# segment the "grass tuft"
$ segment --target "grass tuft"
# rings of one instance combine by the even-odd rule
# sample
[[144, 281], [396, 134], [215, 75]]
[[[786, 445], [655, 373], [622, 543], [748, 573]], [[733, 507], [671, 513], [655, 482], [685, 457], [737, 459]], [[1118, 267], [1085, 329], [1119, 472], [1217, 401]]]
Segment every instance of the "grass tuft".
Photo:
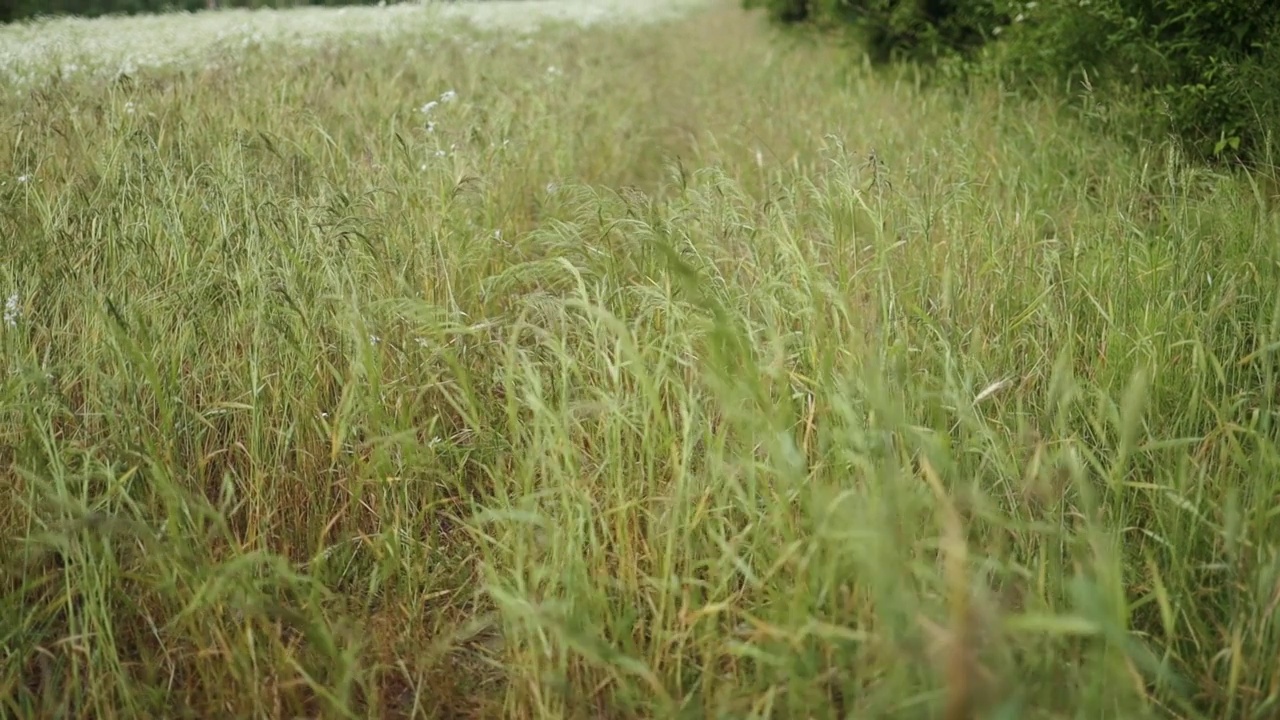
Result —
[[518, 39], [470, 26], [251, 51], [211, 67], [159, 66], [118, 82], [65, 78], [0, 98], [0, 296], [6, 299], [0, 342], [0, 525], [9, 549], [0, 563], [0, 706], [6, 716], [481, 717], [1271, 717], [1279, 704], [1280, 574], [1276, 351], [1280, 334], [1280, 226], [1265, 190], [1275, 177], [1214, 175], [1159, 147], [1121, 147], [1071, 124], [1052, 101], [1015, 101], [979, 88], [962, 97], [858, 66], [842, 49], [778, 36], [755, 16], [715, 6], [656, 26], [548, 27]]

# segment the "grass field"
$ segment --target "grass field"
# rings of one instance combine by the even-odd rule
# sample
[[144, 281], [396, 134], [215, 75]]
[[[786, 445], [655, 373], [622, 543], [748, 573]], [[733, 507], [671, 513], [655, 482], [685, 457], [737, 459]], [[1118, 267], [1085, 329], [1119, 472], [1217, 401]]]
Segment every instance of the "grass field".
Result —
[[1277, 451], [1280, 243], [1273, 174], [1219, 176], [1185, 163], [1167, 146], [1123, 147], [1075, 125], [1050, 102], [924, 88], [907, 73], [872, 73], [846, 48], [776, 33], [758, 17], [717, 1], [650, 24], [631, 13], [520, 30], [419, 8], [166, 17], [170, 30], [201, 22], [190, 50], [82, 42], [161, 20], [57, 21], [34, 27], [0, 28], [0, 56], [24, 59], [0, 97], [0, 483], [0, 714], [5, 717], [1028, 718], [1280, 718], [1280, 457]]

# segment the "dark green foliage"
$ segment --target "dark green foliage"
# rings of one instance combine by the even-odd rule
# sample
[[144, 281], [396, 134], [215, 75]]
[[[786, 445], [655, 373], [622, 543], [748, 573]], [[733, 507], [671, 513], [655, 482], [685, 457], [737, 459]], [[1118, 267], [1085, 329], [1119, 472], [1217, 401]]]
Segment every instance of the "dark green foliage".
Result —
[[830, 26], [849, 25], [857, 19], [858, 3], [852, 3], [847, 0], [744, 0], [744, 6], [748, 8], [763, 8], [772, 19], [785, 23], [806, 23], [818, 26]]
[[1061, 77], [1085, 82], [1107, 95], [1130, 94], [1144, 99], [1157, 128], [1170, 131], [1202, 155], [1229, 158], [1258, 156], [1265, 151], [1266, 138], [1280, 128], [1280, 5], [1272, 0], [1095, 0], [1084, 4], [1078, 1], [1059, 5], [1050, 3], [1028, 9], [1007, 35], [1009, 47], [1000, 53], [1000, 65], [1013, 78]]
[[999, 25], [1004, 17], [996, 8], [1009, 4], [1007, 0], [744, 0], [747, 7], [763, 7], [773, 19], [784, 22], [839, 23], [851, 25], [862, 35], [872, 56], [880, 62], [902, 57], [934, 58], [957, 51], [964, 53], [977, 49], [990, 38], [992, 30]]
[[771, 18], [788, 23], [800, 22], [811, 19], [813, 15], [811, 11], [812, 0], [744, 0], [745, 7], [749, 9], [758, 8], [764, 8]]
[[[199, 10], [208, 7], [207, 0], [0, 0], [0, 22], [11, 22], [42, 15], [76, 15], [90, 17], [112, 14], [128, 14]], [[342, 5], [375, 4], [379, 0], [218, 0], [219, 7], [284, 7], [310, 5]]]
[[954, 53], [968, 55], [991, 39], [993, 31], [1007, 19], [997, 6], [1008, 4], [1000, 0], [843, 0], [845, 15], [861, 28], [873, 60], [884, 61], [897, 58], [932, 59]]
[[902, 59], [930, 61], [957, 57], [996, 71], [1015, 82], [1058, 83], [1066, 81], [1092, 89], [1096, 97], [1138, 99], [1145, 112], [1141, 124], [1146, 131], [1170, 132], [1201, 156], [1228, 159], [1260, 158], [1266, 151], [1267, 140], [1280, 130], [1280, 25], [1280, 3], [1273, 0], [1051, 0], [1020, 2], [1013, 0], [745, 0], [750, 5], [764, 5], [775, 19], [790, 22], [837, 22], [850, 24], [866, 41], [867, 52], [878, 62]]

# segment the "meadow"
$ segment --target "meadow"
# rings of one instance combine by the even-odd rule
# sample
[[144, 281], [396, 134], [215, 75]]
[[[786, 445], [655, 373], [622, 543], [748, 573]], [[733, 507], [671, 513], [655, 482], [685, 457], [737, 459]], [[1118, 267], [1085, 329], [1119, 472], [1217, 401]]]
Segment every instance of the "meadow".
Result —
[[508, 3], [52, 20], [0, 29], [0, 297], [0, 714], [6, 717], [823, 718], [1272, 718], [1280, 716], [1280, 371], [1280, 221], [1274, 170], [1216, 171], [1185, 161], [1175, 147], [1105, 137], [1050, 98], [1016, 98], [991, 84], [939, 89], [907, 70], [873, 71], [844, 43], [783, 33], [732, 2]]

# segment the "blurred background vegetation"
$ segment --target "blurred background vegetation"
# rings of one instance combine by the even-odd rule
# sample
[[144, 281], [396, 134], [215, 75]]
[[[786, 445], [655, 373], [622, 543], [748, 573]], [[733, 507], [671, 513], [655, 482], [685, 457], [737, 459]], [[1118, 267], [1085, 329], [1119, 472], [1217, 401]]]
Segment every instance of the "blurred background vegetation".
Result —
[[[1014, 88], [1060, 87], [1091, 110], [1094, 118], [1108, 120], [1144, 139], [1174, 135], [1195, 155], [1207, 160], [1257, 162], [1272, 159], [1268, 141], [1280, 124], [1280, 31], [1280, 4], [1269, 0], [1069, 0], [1053, 2], [1010, 0], [743, 0], [747, 7], [763, 7], [773, 18], [784, 23], [852, 31], [875, 63], [908, 62], [945, 73], [948, 78], [994, 73]], [[106, 14], [205, 9], [211, 0], [0, 0], [0, 23], [46, 14], [96, 16]], [[376, 4], [372, 0], [215, 0], [222, 7]], [[1139, 110], [1118, 118], [1107, 102], [1121, 96], [1141, 101], [1122, 105]]]
[[[1273, 158], [1268, 142], [1280, 124], [1280, 2], [1269, 0], [1063, 0], [1046, 2], [1003, 0], [745, 0], [747, 7], [762, 7], [778, 21], [828, 28], [849, 28], [859, 37], [874, 63], [911, 62], [951, 77], [995, 73], [1011, 87], [1065, 87], [1099, 117], [1119, 122], [1145, 139], [1173, 135], [1203, 160], [1266, 162]], [[1137, 110], [1120, 119], [1106, 114], [1109, 100], [1138, 97]]]
[[226, 8], [244, 8], [310, 6], [365, 5], [377, 4], [380, 0], [216, 0], [212, 3], [208, 0], [0, 0], [0, 22], [10, 22], [45, 15], [77, 15], [91, 17], [112, 14], [128, 14], [181, 11], [190, 11], [206, 9], [212, 4]]

